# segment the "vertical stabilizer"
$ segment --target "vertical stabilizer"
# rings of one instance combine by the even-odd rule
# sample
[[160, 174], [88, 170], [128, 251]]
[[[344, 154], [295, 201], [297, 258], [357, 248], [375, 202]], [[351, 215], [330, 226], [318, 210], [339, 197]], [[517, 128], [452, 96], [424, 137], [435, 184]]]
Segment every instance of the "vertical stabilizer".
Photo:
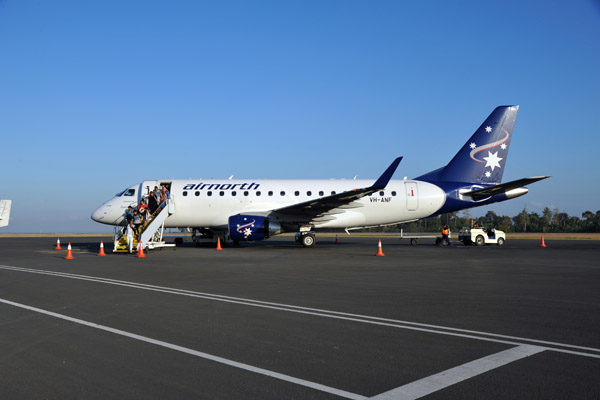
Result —
[[500, 106], [495, 109], [448, 164], [444, 167], [424, 175], [415, 179], [427, 181], [465, 182], [472, 183], [497, 184], [501, 182], [519, 106]]

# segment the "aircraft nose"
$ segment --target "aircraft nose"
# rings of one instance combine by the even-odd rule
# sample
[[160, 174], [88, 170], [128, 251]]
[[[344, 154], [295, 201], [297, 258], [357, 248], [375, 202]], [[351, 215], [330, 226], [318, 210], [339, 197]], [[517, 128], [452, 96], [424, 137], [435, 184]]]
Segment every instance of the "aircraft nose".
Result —
[[104, 216], [104, 211], [103, 213], [102, 207], [97, 208], [99, 209], [94, 210], [94, 211], [91, 215], [91, 219], [97, 222], [103, 222], [101, 221]]
[[103, 206], [98, 207], [93, 213], [92, 212], [91, 219], [97, 222], [103, 223], [107, 223], [108, 211], [109, 211], [107, 207], [103, 205]]

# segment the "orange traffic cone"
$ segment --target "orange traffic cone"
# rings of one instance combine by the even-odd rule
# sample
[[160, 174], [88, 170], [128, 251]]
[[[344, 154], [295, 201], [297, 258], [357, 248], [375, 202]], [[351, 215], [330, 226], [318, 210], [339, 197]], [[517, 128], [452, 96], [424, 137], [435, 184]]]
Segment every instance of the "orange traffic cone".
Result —
[[384, 254], [382, 250], [381, 238], [380, 240], [379, 238], [378, 249], [376, 256], [384, 256]]
[[103, 242], [104, 241], [101, 241], [100, 248], [100, 250], [98, 256], [106, 256], [104, 249]]
[[221, 246], [220, 239], [220, 237], [218, 237], [217, 245], [216, 250], [223, 250]]
[[70, 242], [69, 242], [67, 250], [67, 254], [65, 258], [66, 259], [74, 259], [73, 254], [72, 256], [72, 251]]
[[60, 240], [61, 239], [57, 238], [57, 242], [55, 250], [62, 250], [61, 246], [60, 245]]
[[136, 257], [140, 258], [144, 258], [147, 256], [144, 254], [142, 242], [140, 240], [138, 243], [138, 248]]
[[542, 234], [541, 239], [541, 243], [540, 247], [547, 247], [544, 240], [544, 236]]

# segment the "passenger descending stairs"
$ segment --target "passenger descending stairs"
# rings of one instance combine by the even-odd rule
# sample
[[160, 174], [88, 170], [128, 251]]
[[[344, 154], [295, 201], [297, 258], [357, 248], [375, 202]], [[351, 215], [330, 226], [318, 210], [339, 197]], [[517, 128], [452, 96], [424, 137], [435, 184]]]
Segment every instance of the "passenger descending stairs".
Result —
[[[169, 199], [164, 209], [161, 210], [152, 215], [152, 217], [143, 224], [141, 228], [141, 241], [144, 248], [152, 249], [162, 247], [174, 247], [176, 244], [166, 244], [163, 238], [164, 226], [164, 222], [168, 216], [174, 212], [174, 207], [173, 200]], [[115, 236], [114, 247], [113, 252], [122, 253], [127, 253], [129, 250], [127, 246], [127, 240], [125, 234], [121, 233], [121, 228]], [[137, 252], [139, 243], [138, 239], [134, 236], [133, 245], [133, 251]]]

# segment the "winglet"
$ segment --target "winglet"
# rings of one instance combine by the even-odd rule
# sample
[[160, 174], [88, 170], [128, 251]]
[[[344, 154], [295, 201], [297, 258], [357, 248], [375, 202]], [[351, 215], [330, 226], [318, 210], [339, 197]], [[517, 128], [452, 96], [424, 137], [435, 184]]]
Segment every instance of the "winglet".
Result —
[[399, 164], [404, 157], [397, 157], [385, 171], [369, 189], [379, 190], [385, 188], [393, 175]]

